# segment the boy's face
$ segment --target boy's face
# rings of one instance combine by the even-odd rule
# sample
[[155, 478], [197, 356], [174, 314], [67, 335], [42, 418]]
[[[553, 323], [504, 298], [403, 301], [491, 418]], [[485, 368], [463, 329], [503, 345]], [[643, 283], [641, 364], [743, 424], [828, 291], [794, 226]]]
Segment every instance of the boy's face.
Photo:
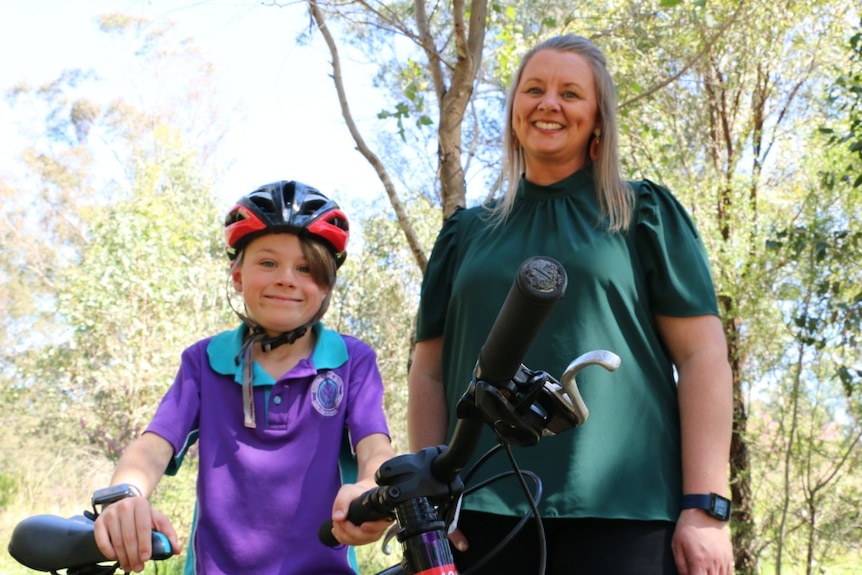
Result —
[[293, 234], [269, 234], [252, 240], [245, 249], [241, 265], [233, 271], [232, 278], [235, 289], [243, 295], [249, 316], [272, 336], [294, 329], [310, 321], [320, 308], [329, 289], [316, 284], [312, 277], [298, 237]]

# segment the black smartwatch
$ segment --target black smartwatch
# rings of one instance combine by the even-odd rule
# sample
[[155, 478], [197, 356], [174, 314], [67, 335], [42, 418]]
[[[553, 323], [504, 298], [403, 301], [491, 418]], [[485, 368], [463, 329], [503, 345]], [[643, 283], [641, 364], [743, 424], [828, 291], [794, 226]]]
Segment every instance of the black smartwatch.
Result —
[[682, 496], [682, 509], [702, 509], [711, 516], [722, 521], [729, 521], [731, 513], [731, 502], [730, 500], [715, 493], [707, 494], [690, 494]]
[[93, 493], [92, 500], [93, 508], [97, 505], [105, 506], [125, 498], [140, 496], [141, 492], [136, 486], [126, 483], [123, 483], [98, 489]]

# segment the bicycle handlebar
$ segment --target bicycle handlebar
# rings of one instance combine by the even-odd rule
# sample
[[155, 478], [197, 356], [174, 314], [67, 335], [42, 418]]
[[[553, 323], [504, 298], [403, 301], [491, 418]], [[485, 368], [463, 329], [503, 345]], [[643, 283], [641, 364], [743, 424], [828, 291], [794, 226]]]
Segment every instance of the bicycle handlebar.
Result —
[[[523, 262], [480, 351], [475, 370], [473, 382], [480, 381], [492, 384], [491, 390], [514, 379], [521, 369], [523, 359], [558, 301], [564, 295], [568, 282], [567, 273], [560, 263], [550, 257], [534, 256]], [[432, 474], [443, 481], [451, 481], [458, 474], [474, 452], [484, 423], [490, 423], [499, 432], [494, 423], [476, 418], [474, 413], [470, 413], [469, 404], [459, 405], [458, 420], [448, 447], [432, 464]]]
[[479, 353], [475, 378], [494, 384], [506, 382], [514, 378], [524, 358], [554, 307], [565, 292], [568, 282], [565, 270], [559, 262], [548, 257], [536, 256], [522, 262], [511, 288]]
[[[562, 264], [551, 258], [536, 255], [523, 262], [480, 351], [473, 379], [458, 409], [458, 419], [449, 446], [427, 448], [416, 453], [398, 456], [381, 466], [376, 475], [378, 485], [352, 501], [346, 519], [357, 525], [367, 521], [394, 519], [393, 510], [419, 495], [428, 499], [457, 496], [463, 488], [458, 475], [475, 450], [484, 423], [491, 423], [497, 432], [504, 431], [492, 422], [478, 416], [471, 407], [472, 396], [465, 402], [465, 398], [474, 392], [477, 380], [490, 384], [484, 394], [511, 381], [524, 370], [521, 362], [556, 304], [563, 295], [567, 286], [567, 276]], [[322, 542], [332, 547], [340, 544], [331, 533], [332, 521], [325, 521], [317, 533]], [[506, 425], [506, 413], [496, 415]], [[496, 401], [509, 402], [503, 397]]]
[[[94, 521], [84, 515], [65, 518], [53, 515], [36, 515], [23, 520], [15, 526], [8, 547], [9, 554], [18, 562], [31, 569], [53, 573], [64, 568], [69, 575], [80, 571], [90, 573], [95, 565], [109, 561], [101, 552], [96, 544], [93, 528]], [[152, 560], [163, 560], [172, 556], [172, 548], [166, 536], [154, 531], [152, 540], [153, 551]]]

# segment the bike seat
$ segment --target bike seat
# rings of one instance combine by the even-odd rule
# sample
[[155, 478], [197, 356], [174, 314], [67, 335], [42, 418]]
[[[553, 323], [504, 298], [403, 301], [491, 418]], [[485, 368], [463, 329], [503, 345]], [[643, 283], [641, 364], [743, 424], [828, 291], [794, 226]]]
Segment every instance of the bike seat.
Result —
[[82, 516], [67, 518], [51, 515], [37, 515], [28, 518], [17, 524], [13, 531], [8, 548], [10, 555], [21, 564], [34, 570], [47, 572], [96, 564], [108, 561], [97, 547], [94, 536], [92, 521]]

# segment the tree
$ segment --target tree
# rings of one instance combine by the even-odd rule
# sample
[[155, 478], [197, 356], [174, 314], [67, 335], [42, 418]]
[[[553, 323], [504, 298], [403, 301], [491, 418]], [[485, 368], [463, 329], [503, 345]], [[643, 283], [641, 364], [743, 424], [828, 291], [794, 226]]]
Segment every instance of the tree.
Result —
[[775, 485], [776, 519], [766, 525], [778, 574], [789, 555], [810, 574], [838, 549], [851, 548], [856, 537], [853, 518], [859, 514], [846, 507], [846, 498], [859, 490], [851, 479], [862, 462], [860, 412], [860, 375], [855, 351], [862, 327], [860, 311], [862, 273], [853, 263], [861, 256], [862, 236], [847, 223], [859, 220], [859, 206], [852, 186], [826, 178], [804, 201], [801, 213], [791, 228], [780, 228], [768, 245], [770, 262], [782, 275], [771, 295], [782, 304], [785, 329], [779, 338], [786, 344], [774, 354], [777, 361], [784, 364], [782, 381], [765, 391], [773, 398], [767, 411], [775, 425], [772, 432], [761, 421], [762, 438], [774, 435], [772, 449], [761, 452], [781, 474], [764, 474], [764, 483]]
[[849, 40], [847, 66], [830, 90], [830, 100], [834, 105], [836, 116], [833, 120], [834, 125], [827, 125], [822, 128], [822, 132], [828, 135], [830, 145], [845, 147], [850, 154], [846, 165], [841, 176], [848, 178], [854, 188], [862, 187], [862, 20]]
[[[114, 457], [139, 431], [172, 378], [181, 348], [227, 318], [218, 299], [227, 277], [217, 248], [219, 217], [203, 170], [214, 151], [211, 127], [201, 131], [197, 115], [179, 116], [173, 100], [161, 101], [166, 91], [138, 93], [144, 103], [155, 93], [158, 98], [139, 109], [101, 86], [95, 72], [71, 71], [40, 87], [17, 86], [8, 95], [17, 108], [36, 111], [30, 126], [42, 126], [23, 155], [29, 174], [23, 182], [9, 183], [10, 201], [4, 204], [3, 234], [22, 250], [4, 253], [2, 260], [9, 286], [17, 286], [4, 327], [6, 337], [20, 343], [4, 360], [5, 392], [13, 393], [27, 413], [52, 398], [61, 411], [58, 421], [43, 421], [39, 429], [57, 434], [62, 442], [74, 441], [83, 428], [86, 437], [109, 457]], [[195, 51], [179, 52], [168, 29], [116, 14], [101, 18], [101, 30], [114, 34], [127, 33], [124, 40], [139, 44], [137, 61], [168, 75], [179, 66], [190, 80], [189, 69], [198, 70], [198, 83], [182, 84], [195, 93], [174, 95], [197, 110], [211, 110], [202, 99], [210, 80], [209, 67], [197, 65]]]
[[[373, 26], [395, 31], [404, 38], [409, 39], [414, 50], [418, 48], [426, 56], [427, 70], [421, 71], [410, 61], [402, 73], [405, 97], [422, 113], [424, 100], [416, 84], [430, 79], [431, 90], [436, 97], [439, 113], [437, 123], [437, 165], [444, 216], [451, 214], [457, 206], [465, 204], [465, 179], [462, 161], [462, 122], [473, 92], [473, 85], [480, 66], [484, 45], [487, 0], [473, 0], [468, 6], [461, 0], [456, 0], [450, 11], [444, 3], [430, 15], [424, 2], [416, 2], [413, 7], [411, 27], [403, 18], [403, 6], [390, 6], [360, 2], [355, 5], [334, 3], [329, 5], [308, 0], [309, 10], [325, 40], [332, 57], [333, 78], [344, 118], [359, 150], [377, 172], [420, 269], [424, 270], [427, 260], [424, 248], [419, 242], [386, 167], [368, 145], [354, 123], [342, 77], [338, 47], [327, 23], [326, 8], [343, 18], [349, 18], [353, 15], [371, 20]], [[397, 105], [394, 113], [381, 113], [382, 117], [395, 117], [399, 122], [401, 137], [405, 139], [402, 121], [410, 115], [410, 104], [402, 102]], [[439, 44], [439, 20], [452, 23], [450, 41]], [[421, 114], [418, 121], [420, 126], [433, 123], [427, 115]]]
[[[118, 51], [129, 49], [127, 68], [137, 81], [136, 90], [103, 82], [95, 71], [68, 71], [41, 86], [16, 86], [7, 96], [32, 132], [22, 156], [27, 172], [19, 179], [2, 182], [0, 284], [0, 332], [4, 343], [0, 366], [0, 394], [7, 403], [1, 421], [17, 432], [0, 443], [0, 459], [5, 463], [0, 485], [5, 495], [7, 483], [22, 486], [16, 494], [28, 511], [73, 499], [76, 508], [110, 472], [107, 465], [142, 429], [175, 374], [182, 349], [199, 338], [236, 323], [223, 301], [227, 283], [227, 263], [220, 232], [221, 218], [210, 188], [220, 135], [228, 126], [210, 104], [212, 72], [187, 39], [178, 40], [171, 28], [120, 15], [109, 15], [100, 20], [101, 30], [118, 36]], [[193, 482], [177, 482], [153, 495], [158, 506], [171, 515], [180, 534], [189, 532], [194, 499]], [[62, 498], [55, 480], [57, 468], [64, 472], [62, 490], [76, 493]], [[194, 475], [195, 460], [188, 457], [185, 466]]]

